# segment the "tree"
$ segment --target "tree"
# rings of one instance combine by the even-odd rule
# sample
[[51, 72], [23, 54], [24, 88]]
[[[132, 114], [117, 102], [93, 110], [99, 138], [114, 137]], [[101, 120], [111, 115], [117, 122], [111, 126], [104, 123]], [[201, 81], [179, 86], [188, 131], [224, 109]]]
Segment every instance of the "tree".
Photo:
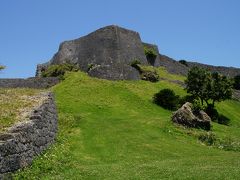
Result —
[[215, 102], [225, 101], [223, 100], [230, 99], [232, 96], [232, 83], [230, 79], [225, 76], [223, 76], [216, 72], [215, 72], [211, 74], [212, 79], [211, 88], [210, 87], [208, 94], [209, 92], [209, 97], [212, 101], [212, 105], [214, 108]]
[[230, 99], [232, 96], [232, 83], [230, 79], [225, 76], [223, 76], [216, 72], [211, 74], [210, 72], [204, 69], [196, 67], [194, 67], [189, 71], [188, 76], [186, 81], [186, 86], [187, 92], [191, 94], [195, 97], [200, 99], [203, 106], [203, 102], [205, 102], [209, 108], [211, 106], [213, 110], [216, 102], [225, 101], [223, 100]]
[[211, 83], [211, 73], [206, 70], [201, 68], [195, 67], [193, 67], [188, 73], [188, 75], [186, 81], [185, 80], [186, 85], [186, 89], [188, 93], [192, 94], [195, 98], [199, 98], [201, 101], [202, 106], [203, 104], [203, 102], [209, 100], [208, 93], [208, 89]]
[[240, 74], [234, 77], [234, 84], [233, 85], [234, 89], [240, 90]]

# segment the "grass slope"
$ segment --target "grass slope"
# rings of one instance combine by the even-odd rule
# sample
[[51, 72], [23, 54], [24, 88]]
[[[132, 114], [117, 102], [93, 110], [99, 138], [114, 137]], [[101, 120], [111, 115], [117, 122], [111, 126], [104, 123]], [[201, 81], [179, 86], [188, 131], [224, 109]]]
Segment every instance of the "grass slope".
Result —
[[4, 131], [5, 129], [20, 120], [19, 116], [24, 110], [31, 109], [36, 102], [37, 100], [32, 98], [36, 95], [40, 92], [42, 92], [40, 90], [24, 88], [20, 88], [10, 89], [0, 88], [0, 132]]
[[[13, 176], [17, 179], [128, 179], [238, 179], [240, 171], [240, 153], [238, 152], [220, 150], [220, 149], [206, 146], [200, 143], [196, 137], [188, 134], [202, 133], [202, 130], [188, 130], [174, 125], [170, 122], [171, 112], [163, 109], [152, 103], [152, 98], [153, 94], [164, 88], [173, 88], [177, 94], [184, 95], [185, 91], [179, 86], [165, 81], [161, 81], [157, 83], [152, 83], [144, 81], [108, 81], [89, 77], [83, 73], [69, 73], [65, 81], [54, 87], [59, 114], [59, 132], [56, 144], [35, 160], [32, 166], [18, 172]], [[226, 126], [213, 123], [213, 130], [219, 138], [224, 138], [230, 136], [235, 139], [240, 138], [240, 119], [239, 102], [233, 101], [228, 101], [218, 105], [219, 111], [231, 119], [231, 126]]]

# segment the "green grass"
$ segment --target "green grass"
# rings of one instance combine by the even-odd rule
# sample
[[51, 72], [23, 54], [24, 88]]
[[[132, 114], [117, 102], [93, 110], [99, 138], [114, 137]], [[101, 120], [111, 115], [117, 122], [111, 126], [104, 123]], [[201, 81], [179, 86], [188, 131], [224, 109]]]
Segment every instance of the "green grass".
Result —
[[40, 92], [40, 90], [38, 90], [30, 89], [26, 88], [8, 89], [0, 88], [0, 132], [4, 131], [6, 128], [10, 126], [16, 122], [20, 120], [20, 118], [18, 117], [21, 113], [21, 111], [28, 109], [32, 107], [36, 101], [37, 100], [32, 99], [32, 97]]
[[168, 73], [168, 72], [164, 67], [160, 67], [146, 66], [140, 65], [141, 69], [145, 71], [156, 71], [159, 75], [160, 78], [163, 78], [167, 80], [177, 80], [183, 82], [185, 82], [183, 81], [187, 78], [185, 76], [173, 74]]
[[[41, 156], [35, 159], [33, 165], [23, 170], [18, 171], [14, 176], [15, 179], [238, 179], [240, 171], [240, 152], [226, 151], [213, 147], [206, 146], [198, 141], [197, 135], [204, 131], [187, 129], [172, 124], [170, 120], [172, 112], [163, 109], [152, 103], [152, 98], [153, 94], [164, 88], [170, 88], [180, 95], [185, 95], [186, 93], [180, 86], [163, 80], [157, 83], [152, 83], [144, 81], [109, 81], [92, 78], [81, 72], [69, 73], [64, 81], [53, 88], [55, 93], [59, 116], [59, 129], [57, 141], [54, 145]], [[240, 103], [235, 101], [227, 101], [217, 105], [219, 112], [231, 119], [231, 126], [226, 126], [213, 123], [213, 131], [217, 137], [224, 139], [229, 137], [238, 140], [240, 136], [240, 110]], [[174, 78], [175, 75], [171, 76], [163, 72], [167, 77]]]

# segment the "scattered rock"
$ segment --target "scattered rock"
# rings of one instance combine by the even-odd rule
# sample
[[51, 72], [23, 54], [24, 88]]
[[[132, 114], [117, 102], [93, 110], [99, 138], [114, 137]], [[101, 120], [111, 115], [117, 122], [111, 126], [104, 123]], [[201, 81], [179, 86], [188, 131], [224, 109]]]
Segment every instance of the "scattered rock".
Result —
[[172, 121], [175, 123], [188, 127], [205, 129], [206, 130], [210, 130], [211, 126], [210, 121], [211, 123], [211, 119], [204, 111], [200, 111], [198, 115], [193, 114], [192, 109], [192, 104], [188, 102], [187, 102], [179, 109], [175, 112], [174, 113], [172, 117]]

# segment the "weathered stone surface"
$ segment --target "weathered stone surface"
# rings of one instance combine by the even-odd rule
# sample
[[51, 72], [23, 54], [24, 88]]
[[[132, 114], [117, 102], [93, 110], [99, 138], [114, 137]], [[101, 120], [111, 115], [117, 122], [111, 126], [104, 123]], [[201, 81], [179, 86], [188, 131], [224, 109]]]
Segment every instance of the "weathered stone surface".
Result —
[[0, 88], [35, 88], [39, 89], [52, 87], [53, 86], [60, 82], [59, 78], [55, 77], [40, 78], [32, 77], [33, 78], [21, 79], [0, 79]]
[[54, 102], [53, 93], [42, 94], [47, 97], [39, 107], [32, 111], [27, 121], [19, 123], [15, 125], [8, 129], [7, 133], [0, 134], [0, 179], [3, 178], [3, 174], [14, 171], [20, 168], [22, 168], [30, 164], [31, 164], [32, 160], [34, 156], [40, 154], [41, 152], [49, 147], [49, 145], [53, 143], [55, 139], [57, 130], [57, 116], [56, 107]]
[[143, 64], [149, 64], [144, 53], [143, 45], [139, 35], [137, 32], [129, 30], [116, 26], [107, 26], [96, 31], [88, 35], [75, 40], [67, 41], [60, 44], [59, 50], [54, 56], [48, 63], [42, 65], [38, 65], [37, 72], [38, 77], [41, 73], [41, 68], [44, 69], [51, 64], [60, 64], [65, 62], [69, 62], [74, 64], [78, 64], [81, 70], [87, 72], [89, 65], [94, 65], [97, 67], [89, 72], [90, 75], [101, 78], [117, 80], [115, 79], [139, 79], [138, 72], [130, 66], [131, 62], [135, 59], [137, 59]]
[[172, 117], [172, 121], [175, 123], [188, 127], [197, 128], [201, 128], [206, 130], [210, 130], [211, 126], [210, 121], [211, 123], [211, 119], [205, 112], [201, 111], [200, 111], [198, 116], [194, 115], [192, 111], [192, 104], [187, 102], [181, 108], [175, 112], [174, 113]]

